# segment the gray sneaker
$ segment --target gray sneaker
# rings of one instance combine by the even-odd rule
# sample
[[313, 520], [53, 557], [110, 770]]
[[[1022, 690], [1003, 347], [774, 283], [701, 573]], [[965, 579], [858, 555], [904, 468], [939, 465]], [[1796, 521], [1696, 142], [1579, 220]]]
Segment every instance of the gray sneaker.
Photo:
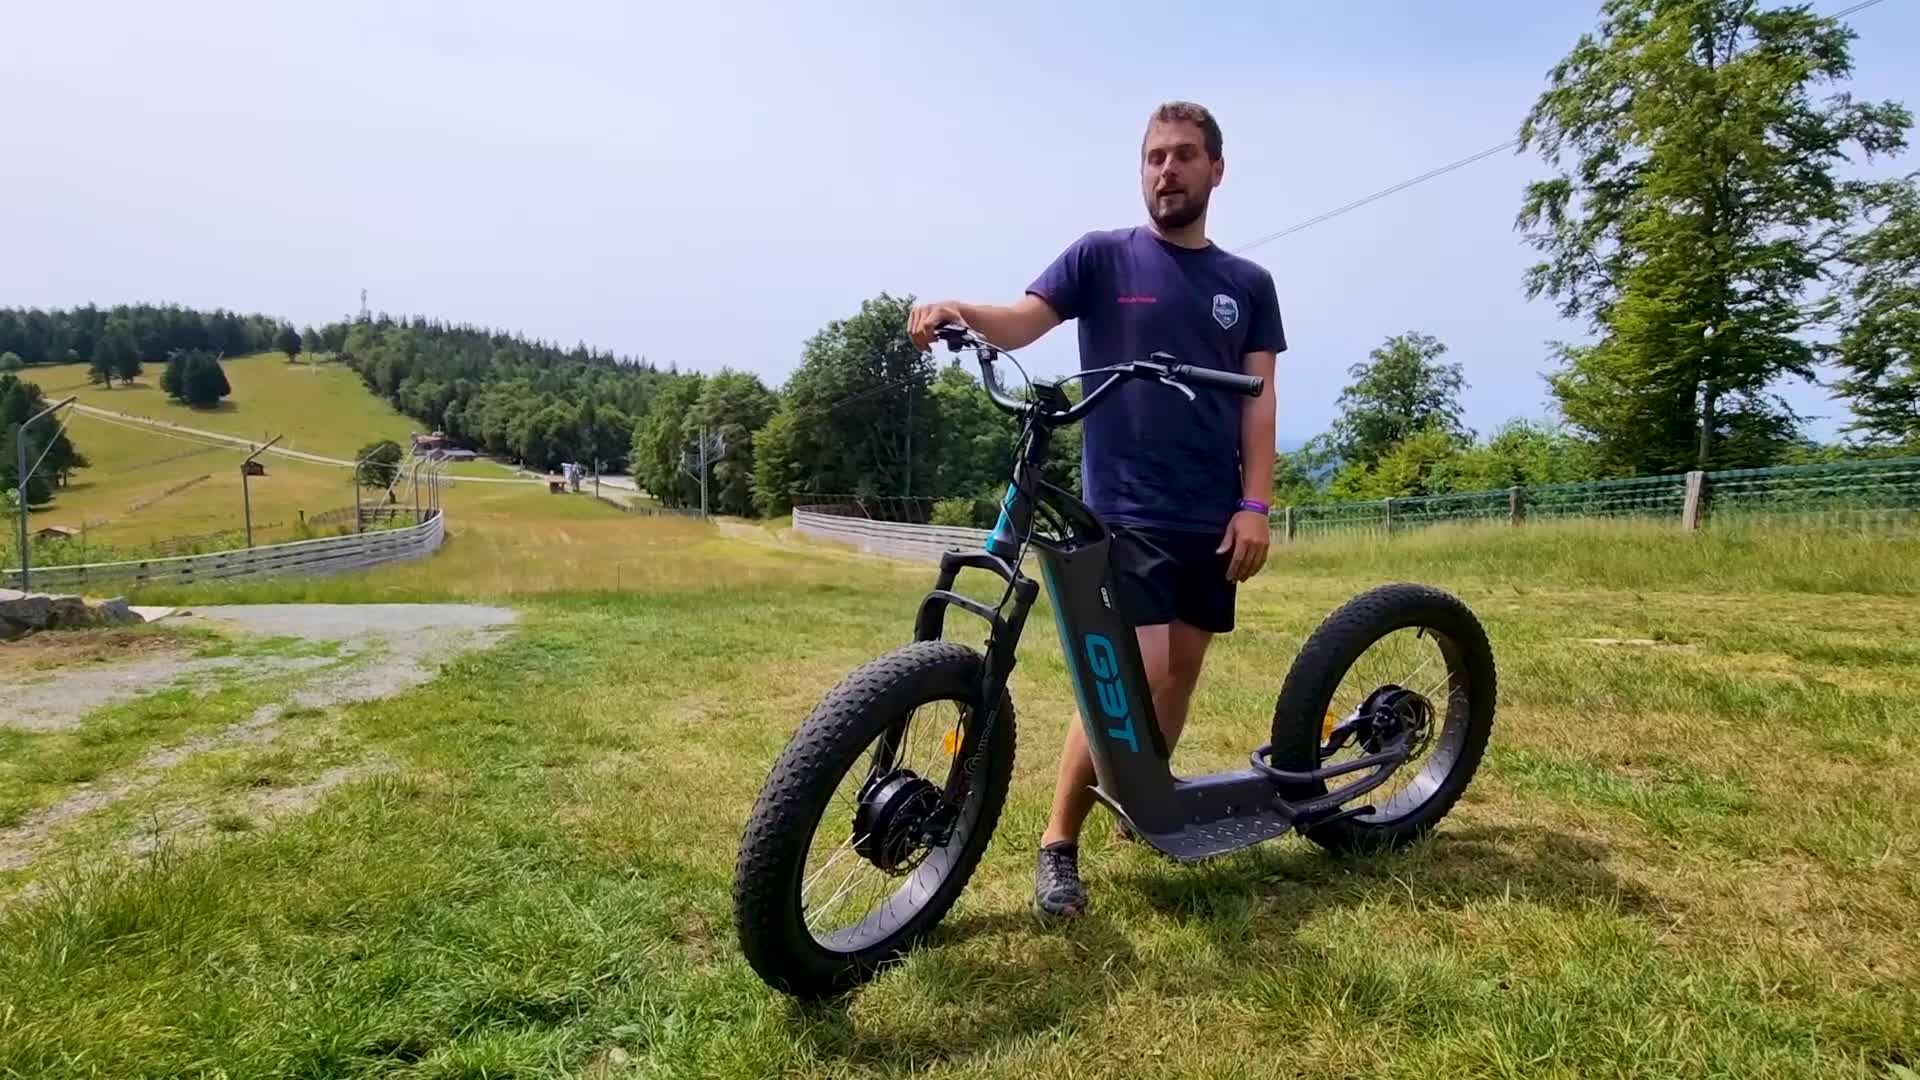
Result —
[[1086, 913], [1088, 898], [1079, 876], [1077, 861], [1077, 843], [1062, 841], [1041, 848], [1038, 855], [1035, 880], [1034, 911], [1044, 918], [1072, 919], [1081, 917]]

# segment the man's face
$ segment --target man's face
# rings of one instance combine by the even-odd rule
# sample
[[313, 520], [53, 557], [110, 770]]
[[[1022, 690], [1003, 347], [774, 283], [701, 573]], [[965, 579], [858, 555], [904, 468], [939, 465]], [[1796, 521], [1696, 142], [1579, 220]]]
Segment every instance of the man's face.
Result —
[[1206, 153], [1202, 131], [1197, 125], [1183, 121], [1151, 123], [1143, 145], [1141, 171], [1142, 190], [1148, 212], [1153, 221], [1164, 229], [1181, 228], [1197, 220], [1204, 214], [1213, 188], [1221, 181], [1224, 162], [1211, 160]]

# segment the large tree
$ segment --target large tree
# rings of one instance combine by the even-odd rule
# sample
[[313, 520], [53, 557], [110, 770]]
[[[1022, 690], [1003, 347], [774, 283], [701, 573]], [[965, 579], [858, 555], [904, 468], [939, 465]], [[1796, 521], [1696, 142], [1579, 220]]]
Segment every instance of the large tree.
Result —
[[176, 350], [169, 358], [160, 380], [161, 389], [174, 400], [198, 408], [210, 408], [231, 393], [231, 387], [216, 356], [200, 350]]
[[125, 319], [116, 318], [109, 322], [94, 343], [90, 377], [111, 387], [111, 379], [118, 377], [125, 385], [131, 385], [133, 378], [142, 373], [141, 360], [134, 336]]
[[[29, 505], [39, 505], [51, 498], [54, 479], [63, 480], [72, 470], [87, 466], [87, 459], [75, 448], [58, 417], [45, 417], [26, 432], [26, 454], [30, 473], [27, 486]], [[39, 386], [25, 381], [12, 374], [0, 374], [0, 490], [17, 491], [19, 483], [17, 442], [20, 425], [28, 418], [42, 411], [48, 404]]]
[[1841, 259], [1845, 270], [1843, 330], [1830, 355], [1847, 373], [1832, 386], [1849, 399], [1855, 419], [1848, 429], [1865, 434], [1869, 442], [1920, 451], [1920, 191], [1911, 180], [1883, 186], [1872, 203], [1877, 218], [1871, 228], [1850, 242]]
[[936, 419], [928, 390], [935, 370], [931, 357], [916, 350], [904, 332], [910, 300], [881, 295], [863, 302], [858, 313], [831, 322], [805, 344], [801, 362], [784, 389], [780, 432], [767, 446], [779, 455], [762, 466], [762, 506], [771, 509], [791, 504], [791, 497], [798, 492], [902, 496], [943, 494], [930, 489], [937, 464], [929, 450]]
[[404, 452], [398, 443], [389, 439], [383, 439], [363, 445], [356, 453], [357, 465], [355, 479], [359, 486], [385, 488], [391, 486], [397, 477]]
[[[709, 439], [708, 481], [710, 510], [721, 514], [748, 515], [754, 513], [754, 433], [767, 425], [778, 405], [778, 400], [755, 375], [725, 369], [704, 381], [698, 397], [680, 425], [684, 444], [697, 453], [702, 436]], [[693, 487], [697, 499], [697, 479]]]
[[1344, 463], [1371, 466], [1398, 444], [1416, 433], [1430, 430], [1465, 439], [1467, 435], [1461, 423], [1460, 394], [1465, 384], [1461, 364], [1442, 362], [1447, 347], [1430, 334], [1410, 332], [1391, 337], [1370, 353], [1367, 361], [1350, 366], [1349, 373], [1354, 381], [1341, 391], [1338, 402], [1339, 413], [1328, 436], [1331, 446]]
[[1849, 28], [1799, 7], [1765, 10], [1751, 0], [1605, 0], [1600, 25], [1550, 71], [1549, 84], [1521, 126], [1520, 146], [1537, 150], [1560, 174], [1529, 185], [1516, 224], [1544, 257], [1525, 277], [1529, 296], [1551, 295], [1567, 316], [1587, 319], [1598, 341], [1560, 349], [1564, 366], [1550, 381], [1568, 422], [1596, 437], [1608, 468], [1621, 472], [1754, 464], [1790, 442], [1796, 419], [1772, 390], [1786, 376], [1812, 377], [1813, 350], [1800, 333], [1823, 315], [1813, 288], [1867, 185], [1838, 179], [1832, 173], [1853, 148], [1870, 156], [1902, 149], [1910, 115], [1895, 103], [1858, 103], [1845, 94], [1815, 95], [1851, 75]]
[[275, 349], [285, 354], [289, 363], [293, 362], [302, 351], [303, 341], [302, 336], [288, 323], [281, 325], [275, 337], [274, 344]]
[[688, 475], [683, 468], [690, 443], [685, 431], [685, 422], [699, 402], [703, 381], [697, 376], [675, 377], [663, 391], [655, 395], [648, 412], [633, 428], [630, 466], [635, 483], [669, 506], [697, 506], [699, 501], [698, 479]]

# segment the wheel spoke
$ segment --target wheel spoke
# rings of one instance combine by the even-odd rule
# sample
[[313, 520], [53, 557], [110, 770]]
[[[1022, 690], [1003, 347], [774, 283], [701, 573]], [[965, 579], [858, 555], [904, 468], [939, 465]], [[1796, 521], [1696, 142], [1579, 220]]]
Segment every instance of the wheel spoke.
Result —
[[802, 886], [802, 893], [803, 899], [814, 883], [825, 871], [842, 858], [848, 852], [854, 850], [857, 844], [865, 840], [866, 836], [851, 838], [833, 852], [829, 858], [806, 879]]
[[849, 870], [828, 900], [809, 918], [807, 925], [810, 930], [818, 927], [818, 922], [828, 912], [857, 885], [857, 876], [862, 866], [857, 861]]

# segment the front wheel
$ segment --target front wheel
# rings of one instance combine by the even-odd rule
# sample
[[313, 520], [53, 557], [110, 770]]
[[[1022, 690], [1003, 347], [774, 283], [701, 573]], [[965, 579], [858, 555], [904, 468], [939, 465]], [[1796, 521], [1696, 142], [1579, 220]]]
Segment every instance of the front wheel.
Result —
[[[749, 819], [736, 865], [735, 912], [740, 945], [751, 966], [769, 985], [800, 998], [837, 994], [863, 981], [930, 931], [953, 905], [980, 859], [1006, 799], [1014, 757], [1015, 725], [1011, 701], [1003, 692], [988, 729], [965, 761], [957, 760], [970, 726], [979, 721], [983, 658], [975, 649], [937, 640], [908, 645], [858, 668], [822, 700], [776, 761]], [[951, 769], [958, 767], [968, 779], [958, 808], [944, 808], [942, 797]]]
[[[1397, 583], [1369, 590], [1346, 603], [1315, 630], [1294, 661], [1276, 706], [1272, 729], [1273, 765], [1296, 772], [1331, 767], [1404, 744], [1410, 752], [1380, 785], [1342, 804], [1344, 809], [1371, 806], [1371, 812], [1306, 827], [1304, 834], [1324, 848], [1340, 853], [1404, 846], [1429, 832], [1460, 798], [1476, 770], [1491, 732], [1496, 695], [1494, 662], [1485, 630], [1463, 601], [1441, 589]], [[1322, 781], [1284, 787], [1279, 794], [1291, 801], [1303, 801], [1375, 775], [1380, 765]]]

